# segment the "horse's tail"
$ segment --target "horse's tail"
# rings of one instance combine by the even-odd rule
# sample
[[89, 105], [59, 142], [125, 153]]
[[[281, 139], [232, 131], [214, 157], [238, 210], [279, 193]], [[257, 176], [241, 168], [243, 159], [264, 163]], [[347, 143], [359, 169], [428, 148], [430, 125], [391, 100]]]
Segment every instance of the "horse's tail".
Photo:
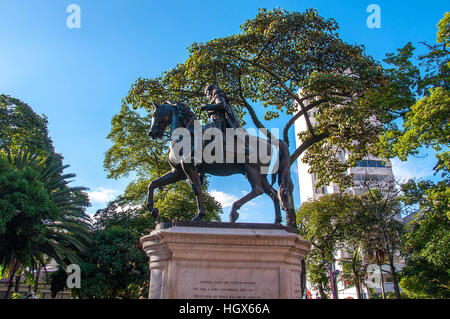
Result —
[[282, 184], [284, 182], [287, 186], [292, 184], [290, 173], [290, 155], [287, 143], [282, 140], [278, 139], [277, 141], [278, 147], [278, 155], [277, 160], [274, 166], [271, 175], [272, 175], [271, 182], [272, 187], [278, 178], [278, 185]]
[[278, 140], [278, 146], [279, 152], [276, 164], [272, 173], [272, 186], [278, 177], [278, 195], [281, 205], [282, 209], [287, 213], [287, 217], [288, 225], [295, 227], [295, 213], [293, 200], [292, 195], [293, 187], [293, 183], [291, 177], [290, 166], [291, 166], [289, 149], [287, 143], [281, 140]]

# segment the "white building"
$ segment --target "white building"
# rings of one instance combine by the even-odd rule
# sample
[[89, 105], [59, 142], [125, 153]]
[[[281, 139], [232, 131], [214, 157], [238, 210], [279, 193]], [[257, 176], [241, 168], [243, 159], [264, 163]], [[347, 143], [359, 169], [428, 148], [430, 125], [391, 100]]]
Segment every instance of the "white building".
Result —
[[[353, 175], [355, 183], [355, 187], [345, 190], [353, 194], [359, 194], [362, 190], [362, 188], [357, 186], [363, 184], [364, 180], [377, 181], [380, 186], [384, 183], [389, 184], [394, 180], [391, 163], [389, 161], [385, 162], [378, 158], [372, 156], [368, 156], [363, 160], [358, 162], [357, 166], [351, 168], [346, 172]], [[316, 200], [321, 196], [326, 194], [339, 193], [341, 189], [333, 183], [317, 188], [316, 187], [317, 180], [315, 174], [311, 174], [308, 172], [310, 167], [302, 161], [304, 152], [297, 161], [298, 169], [298, 174], [300, 189], [300, 197], [301, 203], [311, 199]], [[302, 117], [294, 123], [297, 147], [301, 144], [297, 134], [307, 130], [306, 121]], [[348, 159], [349, 153], [345, 150], [337, 150], [337, 156], [344, 162]], [[314, 115], [314, 109], [309, 111], [311, 123], [315, 124]]]
[[[383, 185], [390, 186], [394, 179], [391, 163], [389, 161], [385, 162], [378, 158], [372, 156], [368, 156], [363, 160], [358, 162], [356, 167], [349, 168], [347, 174], [353, 174], [354, 181], [355, 186], [344, 191], [354, 194], [358, 194], [363, 191], [362, 184], [368, 180], [377, 182], [377, 186], [383, 189]], [[315, 200], [326, 194], [339, 193], [341, 189], [333, 183], [326, 186], [316, 187], [317, 181], [315, 174], [308, 173], [309, 168], [308, 164], [303, 163], [302, 159], [304, 154], [297, 160], [300, 192], [300, 201], [303, 203], [309, 200]], [[345, 283], [338, 280], [338, 296], [340, 299], [347, 298], [352, 298], [356, 299], [356, 287], [347, 287]], [[301, 117], [294, 123], [296, 138], [296, 146], [298, 147], [301, 143], [298, 137], [298, 133], [305, 132], [307, 129], [305, 118]], [[383, 271], [385, 279], [385, 292], [394, 291], [392, 282], [389, 282], [389, 276]], [[341, 260], [348, 257], [345, 248], [340, 250], [336, 253], [335, 260]], [[337, 150], [337, 155], [342, 161], [346, 161], [349, 155], [347, 150]], [[308, 112], [311, 123], [315, 124], [314, 114], [316, 113], [314, 109]], [[399, 255], [397, 261], [396, 268], [401, 269], [404, 265]], [[342, 270], [342, 266], [336, 264], [334, 269]], [[374, 288], [375, 293], [381, 293], [381, 288]], [[363, 298], [367, 298], [368, 293], [366, 288], [364, 294]], [[379, 270], [372, 275], [380, 277]], [[313, 298], [318, 296], [312, 290]], [[389, 270], [386, 264], [383, 269]], [[402, 221], [402, 217], [398, 216], [399, 221]]]

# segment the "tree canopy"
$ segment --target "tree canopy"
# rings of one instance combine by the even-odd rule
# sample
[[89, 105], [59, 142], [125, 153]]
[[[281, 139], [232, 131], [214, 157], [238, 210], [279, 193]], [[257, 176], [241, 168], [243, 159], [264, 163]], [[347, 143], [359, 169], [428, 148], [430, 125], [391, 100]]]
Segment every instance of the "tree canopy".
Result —
[[435, 149], [437, 159], [436, 172], [442, 172], [444, 176], [448, 174], [450, 157], [448, 149], [450, 142], [450, 129], [448, 116], [450, 109], [450, 58], [449, 54], [450, 38], [449, 30], [450, 20], [450, 14], [448, 11], [437, 25], [438, 29], [436, 44], [432, 45], [422, 42], [422, 46], [426, 47], [427, 53], [418, 56], [419, 66], [413, 63], [415, 47], [409, 42], [395, 54], [388, 54], [386, 62], [393, 67], [389, 70], [390, 76], [403, 86], [404, 95], [408, 96], [408, 103], [400, 115], [402, 127], [392, 122], [390, 129], [382, 136], [383, 147], [387, 156], [392, 157], [398, 156], [402, 160], [406, 160], [409, 155], [416, 155], [423, 147]]
[[[341, 173], [370, 151], [370, 147], [378, 141], [378, 136], [384, 127], [373, 120], [386, 121], [392, 117], [387, 115], [389, 108], [379, 103], [381, 89], [386, 88], [387, 80], [380, 65], [364, 52], [363, 47], [346, 43], [338, 35], [338, 24], [332, 19], [322, 18], [314, 9], [303, 12], [292, 12], [281, 9], [267, 10], [261, 9], [255, 18], [246, 21], [241, 27], [240, 33], [202, 43], [194, 43], [188, 48], [189, 56], [186, 61], [165, 72], [159, 77], [148, 79], [137, 79], [124, 101], [135, 109], [144, 108], [147, 112], [152, 113], [152, 100], [159, 102], [170, 100], [183, 102], [195, 110], [204, 103], [203, 90], [207, 83], [215, 83], [225, 91], [241, 117], [248, 112], [257, 128], [266, 128], [254, 110], [255, 103], [266, 108], [264, 119], [269, 121], [283, 113], [290, 117], [283, 129], [282, 139], [289, 144], [289, 130], [296, 120], [306, 121], [308, 130], [301, 135], [302, 144], [291, 154], [291, 164], [306, 150], [304, 161], [310, 164], [314, 173], [325, 182], [332, 180], [350, 182], [349, 178], [345, 179]], [[335, 147], [350, 150], [352, 158], [346, 164], [336, 160]], [[314, 110], [317, 123], [313, 124], [306, 112]]]
[[[91, 221], [85, 210], [90, 203], [84, 187], [74, 187], [69, 185], [76, 175], [63, 172], [70, 166], [63, 165], [62, 156], [54, 151], [53, 144], [48, 134], [46, 117], [37, 115], [28, 105], [17, 99], [4, 95], [0, 95], [0, 234], [0, 251], [2, 270], [2, 276], [7, 267], [10, 267], [10, 278], [26, 269], [29, 271], [38, 270], [45, 266], [49, 258], [53, 258], [63, 267], [69, 264], [81, 262], [80, 255], [88, 246], [91, 239]], [[10, 290], [12, 281], [7, 289]], [[36, 276], [36, 282], [40, 277]]]
[[[321, 184], [336, 182], [344, 188], [352, 184], [353, 179], [344, 172], [369, 153], [375, 153], [379, 138], [389, 124], [406, 105], [395, 103], [400, 91], [390, 89], [391, 80], [381, 65], [366, 53], [364, 47], [347, 43], [339, 37], [337, 23], [332, 19], [325, 19], [312, 9], [301, 12], [293, 12], [282, 9], [260, 9], [255, 17], [244, 22], [239, 33], [201, 43], [194, 43], [188, 46], [188, 58], [155, 78], [138, 78], [124, 98], [120, 112], [114, 117], [112, 130], [108, 137], [113, 144], [106, 154], [105, 167], [111, 177], [126, 176], [132, 172], [138, 175], [132, 187], [137, 188], [137, 184], [141, 185], [139, 195], [144, 196], [145, 192], [142, 184], [160, 173], [159, 169], [167, 151], [167, 141], [149, 141], [145, 133], [154, 109], [152, 102], [177, 101], [188, 105], [200, 119], [206, 120], [206, 115], [200, 112], [200, 106], [207, 102], [203, 92], [206, 85], [214, 83], [224, 90], [242, 121], [245, 114], [249, 114], [254, 125], [260, 129], [270, 128], [270, 121], [283, 115], [287, 118], [280, 137], [287, 145], [292, 144], [289, 132], [296, 121], [305, 121], [307, 130], [299, 135], [301, 143], [290, 155], [291, 166], [302, 154], [302, 160], [310, 165], [310, 173], [315, 173]], [[349, 149], [350, 158], [344, 162], [337, 155], [336, 149]], [[289, 224], [293, 221], [294, 202], [288, 209]], [[256, 107], [265, 109], [264, 122], [255, 111]], [[271, 137], [271, 132], [267, 130], [266, 136]]]
[[447, 184], [443, 182], [435, 183], [428, 181], [415, 182], [411, 181], [404, 186], [411, 203], [419, 205], [419, 209], [414, 220], [409, 224], [404, 238], [403, 253], [406, 257], [407, 263], [405, 268], [403, 268], [403, 277], [400, 282], [400, 286], [406, 291], [408, 295], [414, 298], [449, 298], [450, 294], [450, 288], [448, 248], [450, 245], [450, 212], [449, 207], [450, 189]]
[[407, 160], [409, 156], [419, 154], [423, 149], [432, 148], [435, 152], [437, 160], [434, 170], [436, 175], [440, 174], [441, 178], [437, 182], [425, 181], [410, 181], [403, 185], [406, 200], [419, 206], [415, 219], [409, 224], [404, 240], [403, 250], [407, 264], [403, 271], [401, 286], [411, 297], [429, 298], [433, 297], [448, 298], [449, 292], [448, 253], [450, 226], [450, 217], [448, 209], [449, 187], [449, 141], [450, 136], [449, 123], [450, 103], [449, 85], [450, 81], [450, 58], [449, 54], [450, 36], [450, 13], [446, 12], [437, 25], [436, 44], [421, 42], [421, 46], [425, 48], [426, 53], [417, 56], [418, 66], [413, 62], [415, 49], [412, 43], [408, 43], [395, 54], [388, 54], [386, 61], [393, 67], [389, 70], [390, 76], [397, 79], [398, 86], [402, 85], [404, 95], [410, 97], [409, 102], [400, 117], [402, 121], [392, 124], [381, 140], [385, 154], [390, 157], [398, 156], [402, 160]]
[[0, 147], [7, 147], [11, 149], [17, 149], [20, 147], [25, 147], [30, 151], [41, 154], [45, 153], [49, 154], [54, 152], [53, 144], [48, 135], [48, 122], [45, 115], [41, 116], [35, 113], [29, 105], [17, 99], [0, 93]]

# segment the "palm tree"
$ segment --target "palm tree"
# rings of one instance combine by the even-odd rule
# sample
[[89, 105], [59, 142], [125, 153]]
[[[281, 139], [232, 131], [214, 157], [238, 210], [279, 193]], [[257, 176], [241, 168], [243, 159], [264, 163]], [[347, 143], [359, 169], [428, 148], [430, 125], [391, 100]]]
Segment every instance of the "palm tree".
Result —
[[[10, 182], [18, 189], [12, 191], [3, 198], [10, 198], [11, 202], [5, 204], [5, 210], [2, 230], [0, 228], [1, 264], [4, 271], [8, 265], [12, 265], [11, 269], [10, 278], [14, 276], [16, 271], [23, 266], [37, 270], [40, 264], [45, 265], [44, 256], [52, 258], [62, 266], [81, 262], [80, 255], [86, 250], [91, 238], [92, 225], [90, 217], [85, 213], [85, 208], [90, 204], [84, 187], [72, 187], [68, 185], [76, 174], [64, 174], [63, 170], [70, 166], [62, 164], [62, 160], [59, 154], [53, 154], [44, 156], [34, 154], [24, 148], [14, 152], [4, 147], [0, 152], [0, 157], [3, 157], [3, 164], [9, 165], [9, 174], [6, 179], [0, 179], [0, 184]], [[9, 187], [0, 185], [0, 192], [8, 192]], [[12, 206], [15, 210], [12, 214], [8, 214], [7, 208], [11, 210]]]

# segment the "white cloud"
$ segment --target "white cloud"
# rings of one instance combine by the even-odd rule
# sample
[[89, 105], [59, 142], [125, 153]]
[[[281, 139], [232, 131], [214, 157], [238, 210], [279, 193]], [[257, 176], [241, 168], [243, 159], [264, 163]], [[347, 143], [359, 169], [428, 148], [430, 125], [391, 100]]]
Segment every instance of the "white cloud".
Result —
[[97, 188], [92, 191], [88, 192], [89, 198], [91, 203], [101, 204], [105, 204], [114, 199], [120, 193], [116, 190], [103, 188], [104, 187], [99, 187], [101, 188]]
[[416, 179], [429, 178], [433, 176], [433, 164], [430, 159], [424, 158], [412, 158], [405, 162], [396, 158], [391, 160], [393, 173], [396, 179], [401, 182], [406, 180], [415, 178]]
[[[233, 203], [249, 193], [248, 191], [240, 191], [240, 197], [237, 196], [232, 194], [216, 190], [212, 190], [208, 192], [210, 193], [210, 195], [214, 197], [222, 206], [222, 208], [231, 207]], [[254, 207], [258, 205], [257, 203], [253, 201], [248, 201], [242, 208], [241, 206], [241, 210], [248, 210], [248, 207]]]
[[126, 212], [128, 210], [140, 209], [144, 206], [142, 205], [126, 205], [122, 207], [118, 207], [117, 211], [120, 212]]
[[238, 197], [232, 194], [231, 194], [216, 190], [211, 190], [209, 193], [221, 204], [223, 208], [227, 207], [231, 207], [233, 202], [234, 202], [239, 199]]

